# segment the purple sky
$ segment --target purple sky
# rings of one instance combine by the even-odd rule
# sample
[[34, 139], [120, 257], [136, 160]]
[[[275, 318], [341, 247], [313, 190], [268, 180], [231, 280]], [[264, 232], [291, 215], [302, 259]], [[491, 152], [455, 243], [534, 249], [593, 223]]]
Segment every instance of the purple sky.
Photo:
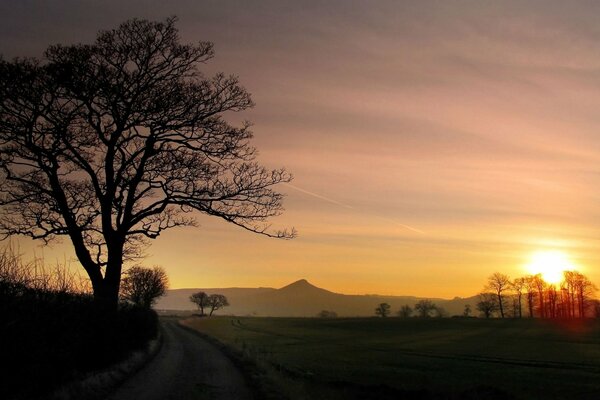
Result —
[[[271, 167], [285, 166], [296, 175], [292, 185], [280, 187], [287, 194], [286, 213], [273, 224], [297, 227], [300, 237], [287, 243], [258, 237], [217, 220], [200, 217], [201, 228], [172, 230], [149, 246], [146, 263], [164, 265], [174, 287], [280, 286], [302, 277], [337, 292], [407, 294], [438, 296], [471, 295], [481, 290], [486, 277], [496, 270], [519, 276], [535, 250], [563, 250], [574, 265], [599, 284], [600, 185], [600, 3], [552, 1], [483, 2], [231, 1], [110, 1], [0, 1], [0, 52], [5, 56], [40, 56], [49, 43], [92, 42], [98, 30], [112, 28], [130, 17], [161, 19], [176, 14], [183, 43], [207, 39], [215, 43], [216, 57], [206, 67], [207, 74], [219, 71], [236, 74], [252, 94], [257, 107], [237, 117], [252, 120], [261, 162]], [[56, 246], [42, 251], [51, 260], [71, 255], [69, 246]], [[28, 250], [31, 244], [21, 240], [21, 246]]]

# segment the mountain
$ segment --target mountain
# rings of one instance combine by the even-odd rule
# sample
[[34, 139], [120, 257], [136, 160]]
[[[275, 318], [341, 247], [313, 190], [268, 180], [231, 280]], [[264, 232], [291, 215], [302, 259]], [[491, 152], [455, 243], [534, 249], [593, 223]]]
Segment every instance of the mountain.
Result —
[[[323, 310], [335, 311], [339, 316], [373, 316], [375, 307], [379, 304], [384, 302], [390, 304], [394, 314], [403, 304], [412, 306], [422, 298], [410, 296], [352, 295], [347, 295], [336, 293], [314, 286], [305, 279], [301, 279], [279, 289], [269, 288], [242, 288], [176, 289], [167, 291], [167, 294], [158, 301], [155, 307], [158, 310], [193, 310], [194, 306], [189, 300], [190, 295], [199, 291], [203, 291], [209, 294], [217, 293], [225, 295], [229, 300], [230, 306], [218, 312], [219, 314], [269, 316], [311, 317]], [[437, 305], [443, 307], [449, 315], [461, 315], [466, 304], [470, 304], [473, 310], [477, 301], [476, 296], [468, 298], [455, 298], [451, 300], [435, 298], [429, 298]]]

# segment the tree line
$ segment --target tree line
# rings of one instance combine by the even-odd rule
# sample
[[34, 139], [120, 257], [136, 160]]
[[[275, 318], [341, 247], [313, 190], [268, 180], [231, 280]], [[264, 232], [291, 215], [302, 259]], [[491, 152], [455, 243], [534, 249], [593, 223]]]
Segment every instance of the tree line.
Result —
[[[408, 318], [414, 316], [423, 318], [434, 317], [446, 317], [448, 312], [442, 307], [437, 305], [429, 299], [423, 299], [418, 301], [413, 308], [408, 305], [403, 305], [396, 313], [397, 316], [403, 318]], [[380, 303], [375, 309], [375, 315], [381, 317], [388, 317], [391, 313], [391, 306], [387, 303]]]
[[502, 318], [510, 317], [515, 318], [529, 317], [550, 318], [583, 318], [592, 316], [600, 317], [600, 303], [592, 297], [598, 289], [585, 275], [577, 271], [564, 271], [562, 282], [555, 284], [544, 281], [541, 274], [530, 275], [513, 279], [504, 273], [497, 272], [489, 276], [483, 292], [479, 294], [479, 301], [476, 306], [481, 315], [487, 318], [494, 316]]

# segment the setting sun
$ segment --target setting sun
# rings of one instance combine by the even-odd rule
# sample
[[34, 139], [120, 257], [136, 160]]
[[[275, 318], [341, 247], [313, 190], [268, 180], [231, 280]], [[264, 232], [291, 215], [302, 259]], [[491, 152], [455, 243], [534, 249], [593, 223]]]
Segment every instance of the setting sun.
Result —
[[570, 270], [574, 269], [566, 254], [560, 251], [539, 251], [532, 254], [531, 260], [526, 267], [528, 272], [532, 274], [541, 274], [543, 279], [550, 284], [559, 284], [562, 280], [564, 271]]

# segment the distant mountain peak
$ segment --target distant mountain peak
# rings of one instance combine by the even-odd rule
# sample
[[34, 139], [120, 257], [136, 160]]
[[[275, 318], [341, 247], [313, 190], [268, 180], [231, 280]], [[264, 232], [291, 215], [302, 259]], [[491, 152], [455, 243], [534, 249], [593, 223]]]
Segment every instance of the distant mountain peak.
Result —
[[295, 287], [301, 288], [302, 287], [316, 287], [307, 281], [309, 280], [304, 279], [300, 279], [296, 281], [281, 288], [280, 290], [283, 289]]

